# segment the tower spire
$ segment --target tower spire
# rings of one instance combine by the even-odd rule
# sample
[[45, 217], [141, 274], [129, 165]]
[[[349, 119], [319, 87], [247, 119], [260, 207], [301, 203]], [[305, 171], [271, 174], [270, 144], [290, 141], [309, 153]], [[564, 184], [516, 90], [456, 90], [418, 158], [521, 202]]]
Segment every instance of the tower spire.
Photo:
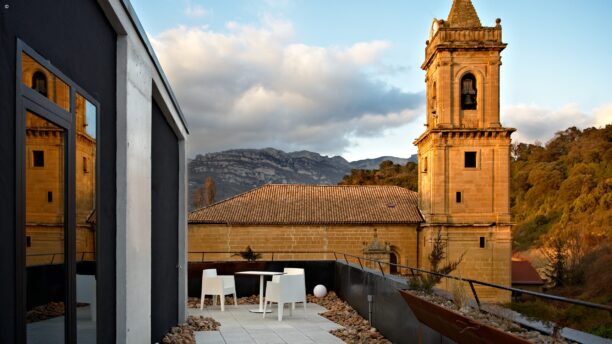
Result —
[[471, 1], [472, 0], [454, 0], [447, 21], [451, 28], [465, 28], [482, 27], [481, 23], [477, 13]]

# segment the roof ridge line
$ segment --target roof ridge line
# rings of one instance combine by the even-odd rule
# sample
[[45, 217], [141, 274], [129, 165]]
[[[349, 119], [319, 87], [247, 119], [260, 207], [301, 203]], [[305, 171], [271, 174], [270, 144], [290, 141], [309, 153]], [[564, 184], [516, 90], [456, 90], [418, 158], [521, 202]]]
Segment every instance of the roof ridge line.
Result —
[[190, 212], [189, 213], [189, 214], [197, 212], [204, 209], [208, 209], [220, 204], [224, 203], [236, 198], [264, 187], [265, 186], [271, 184], [264, 184], [254, 188], [238, 194], [222, 200], [214, 203], [208, 206], [201, 207]]

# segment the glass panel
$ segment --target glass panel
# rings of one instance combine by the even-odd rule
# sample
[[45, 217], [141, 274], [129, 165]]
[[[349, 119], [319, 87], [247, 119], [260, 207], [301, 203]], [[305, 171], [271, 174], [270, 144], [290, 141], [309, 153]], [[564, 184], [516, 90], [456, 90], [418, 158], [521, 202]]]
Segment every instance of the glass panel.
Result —
[[25, 53], [22, 53], [22, 83], [35, 90], [49, 99], [65, 110], [70, 112], [70, 87], [54, 74], [37, 62], [31, 57]]
[[76, 97], [76, 211], [77, 230], [76, 235], [77, 240], [76, 249], [77, 274], [76, 278], [77, 286], [77, 336], [78, 342], [95, 342], [96, 338], [95, 326], [96, 312], [96, 255], [95, 251], [96, 231], [96, 126], [97, 108], [77, 92]]
[[65, 231], [64, 216], [64, 158], [65, 146], [63, 129], [44, 119], [30, 112], [26, 112], [26, 215], [26, 257], [27, 343], [64, 343], [65, 266], [64, 261], [64, 235]]

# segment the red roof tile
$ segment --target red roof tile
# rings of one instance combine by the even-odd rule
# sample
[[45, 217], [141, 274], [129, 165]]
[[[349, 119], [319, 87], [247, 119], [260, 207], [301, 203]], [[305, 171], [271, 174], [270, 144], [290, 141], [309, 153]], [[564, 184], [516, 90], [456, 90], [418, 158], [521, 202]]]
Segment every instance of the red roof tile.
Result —
[[418, 208], [418, 198], [417, 193], [404, 188], [393, 186], [355, 186], [268, 184], [201, 209], [189, 213], [189, 223], [268, 224], [288, 225], [293, 224], [406, 224], [419, 223], [424, 221]]
[[540, 285], [544, 285], [544, 282], [538, 273], [533, 267], [529, 261], [512, 260], [512, 284]]

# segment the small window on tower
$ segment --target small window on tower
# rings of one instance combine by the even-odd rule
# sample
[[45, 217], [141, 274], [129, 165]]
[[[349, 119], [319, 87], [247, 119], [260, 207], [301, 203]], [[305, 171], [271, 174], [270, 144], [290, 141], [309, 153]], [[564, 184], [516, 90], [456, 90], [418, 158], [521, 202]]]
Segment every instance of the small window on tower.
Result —
[[87, 157], [83, 156], [82, 158], [83, 170], [84, 173], [88, 173], [89, 172], [88, 161]]
[[477, 166], [477, 152], [465, 152], [464, 155], [464, 167], [467, 168], [476, 168]]
[[426, 157], [424, 157], [422, 161], [423, 165], [422, 170], [423, 172], [427, 172], [428, 170], [428, 158]]
[[48, 196], [47, 194], [48, 198], [47, 196], [48, 200], [48, 203], [52, 203], [53, 201], [53, 193], [52, 191], [48, 191]]
[[36, 167], [44, 167], [44, 151], [38, 150], [34, 150], [33, 153], [33, 166]]
[[477, 90], [476, 79], [474, 75], [468, 72], [461, 80], [461, 110], [475, 110], [477, 107]]
[[456, 192], [456, 203], [461, 203], [462, 201], [462, 193], [460, 192]]
[[479, 240], [480, 238], [479, 243], [479, 247], [481, 248], [485, 248], [485, 237], [480, 237]]

